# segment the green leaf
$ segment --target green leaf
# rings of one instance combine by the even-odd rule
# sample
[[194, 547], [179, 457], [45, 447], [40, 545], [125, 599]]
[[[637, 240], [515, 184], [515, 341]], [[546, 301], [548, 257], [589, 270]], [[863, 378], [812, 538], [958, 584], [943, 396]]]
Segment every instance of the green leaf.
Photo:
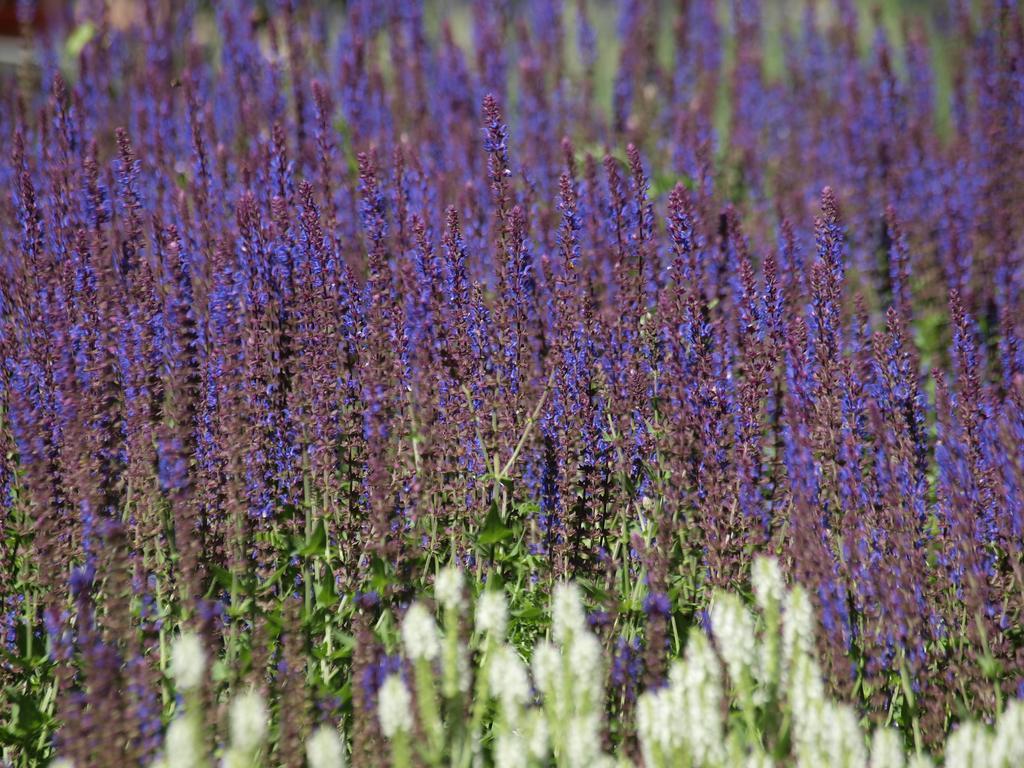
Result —
[[328, 539], [325, 525], [323, 520], [319, 520], [308, 537], [296, 537], [293, 545], [295, 554], [307, 558], [321, 554], [325, 551]]
[[264, 595], [272, 593], [275, 586], [281, 579], [284, 574], [292, 568], [291, 564], [287, 563], [276, 570], [263, 582], [259, 584], [258, 593]]
[[538, 606], [529, 606], [512, 611], [512, 615], [521, 621], [533, 623], [540, 622], [546, 618], [546, 613], [544, 609]]
[[504, 524], [501, 519], [496, 505], [492, 504], [484, 525], [480, 530], [477, 537], [478, 544], [485, 546], [490, 546], [505, 540], [513, 535], [513, 530]]
[[226, 590], [230, 591], [234, 585], [234, 581], [233, 576], [229, 570], [215, 565], [212, 565], [210, 569], [214, 582], [222, 588]]
[[319, 586], [316, 590], [316, 600], [318, 607], [325, 608], [330, 608], [339, 602], [339, 596], [334, 588], [333, 579], [328, 579]]
[[229, 617], [235, 619], [242, 618], [248, 615], [252, 609], [253, 602], [251, 598], [246, 598], [236, 603], [234, 603], [228, 606], [228, 613]]
[[374, 556], [371, 561], [371, 571], [372, 575], [369, 583], [370, 589], [381, 592], [392, 583], [391, 575], [388, 571], [387, 565], [379, 556]]
[[86, 21], [75, 28], [70, 34], [65, 43], [65, 50], [67, 55], [72, 58], [78, 58], [81, 53], [87, 44], [91, 41], [95, 34], [95, 27], [91, 22]]

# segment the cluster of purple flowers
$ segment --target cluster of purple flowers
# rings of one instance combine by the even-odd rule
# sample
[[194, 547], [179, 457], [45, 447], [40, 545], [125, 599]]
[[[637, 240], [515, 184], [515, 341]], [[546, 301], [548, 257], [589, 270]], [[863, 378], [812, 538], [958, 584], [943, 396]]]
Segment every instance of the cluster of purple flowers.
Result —
[[[1024, 170], [1024, 14], [1016, 2], [953, 0], [927, 19], [905, 17], [897, 31], [850, 0], [807, 2], [771, 31], [760, 3], [624, 1], [612, 60], [598, 49], [598, 17], [611, 9], [590, 1], [474, 2], [438, 24], [421, 2], [349, 2], [344, 11], [306, 0], [200, 3], [147, 0], [125, 19], [96, 2], [72, 4], [37, 43], [37, 65], [4, 75], [0, 109], [0, 616], [0, 682], [26, 680], [14, 659], [46, 650], [65, 753], [79, 765], [130, 766], [150, 757], [160, 708], [162, 622], [170, 616], [195, 626], [213, 650], [249, 637], [234, 673], [281, 695], [283, 717], [313, 716], [302, 688], [307, 656], [332, 659], [307, 624], [321, 595], [359, 595], [348, 632], [358, 638], [355, 707], [366, 706], [391, 661], [369, 636], [377, 616], [404, 603], [438, 562], [472, 562], [476, 574], [508, 573], [495, 544], [520, 540], [537, 588], [569, 576], [595, 585], [619, 707], [629, 707], [637, 689], [659, 685], [684, 623], [700, 619], [710, 586], [745, 587], [754, 554], [773, 553], [818, 602], [824, 664], [834, 689], [882, 719], [898, 702], [937, 741], [963, 705], [990, 715], [1024, 680]], [[70, 56], [63, 37], [73, 28], [84, 44]], [[366, 756], [372, 725], [352, 727]]]

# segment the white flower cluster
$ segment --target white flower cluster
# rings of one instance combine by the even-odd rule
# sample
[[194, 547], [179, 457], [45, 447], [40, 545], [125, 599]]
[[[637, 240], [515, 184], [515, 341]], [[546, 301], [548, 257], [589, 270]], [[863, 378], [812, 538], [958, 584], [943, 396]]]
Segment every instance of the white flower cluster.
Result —
[[822, 717], [817, 729], [821, 746], [819, 759], [812, 763], [804, 762], [803, 765], [827, 765], [839, 768], [864, 768], [867, 763], [867, 754], [863, 734], [859, 727], [855, 713], [850, 707], [829, 702], [822, 709]]
[[[710, 612], [712, 637], [722, 659], [741, 712], [748, 724], [756, 715], [756, 710], [772, 703], [791, 714], [794, 757], [798, 766], [836, 766], [840, 768], [867, 768], [868, 758], [864, 737], [852, 708], [828, 701], [814, 650], [814, 614], [807, 594], [797, 587], [787, 593], [778, 566], [767, 559], [756, 561], [752, 578], [763, 631], [758, 632], [758, 620], [733, 593], [716, 592]], [[684, 660], [672, 666], [667, 687], [642, 695], [637, 707], [637, 728], [646, 766], [717, 766], [736, 764], [767, 767], [773, 763], [756, 736], [740, 747], [726, 736], [724, 677], [709, 639], [699, 630], [691, 632]], [[892, 736], [880, 734], [875, 750], [880, 766], [891, 766]], [[785, 702], [778, 701], [780, 676], [787, 681]]]
[[453, 567], [447, 567], [438, 573], [434, 584], [436, 600], [447, 610], [459, 612], [464, 607], [465, 601], [463, 590], [463, 578], [461, 570]]
[[602, 719], [604, 714], [603, 655], [600, 643], [588, 627], [580, 590], [574, 583], [556, 584], [552, 600], [552, 634], [556, 644], [541, 642], [535, 650], [534, 661], [535, 680], [545, 699], [545, 706], [549, 713], [549, 728], [556, 754], [569, 766], [591, 766], [608, 758], [601, 750]]
[[468, 651], [460, 636], [460, 626], [467, 601], [462, 571], [451, 565], [440, 571], [435, 579], [434, 590], [436, 599], [442, 610], [444, 631], [440, 641], [441, 669], [442, 673], [441, 688], [443, 696], [450, 699], [468, 692], [472, 677]]
[[603, 655], [601, 646], [596, 636], [587, 630], [576, 632], [567, 650], [567, 661], [572, 671], [573, 682], [572, 687], [572, 695], [578, 699], [577, 706], [586, 709], [600, 709], [603, 705]]
[[901, 737], [898, 732], [887, 728], [878, 728], [873, 735], [871, 745], [870, 768], [905, 768], [905, 752]]
[[165, 763], [168, 768], [196, 768], [202, 763], [199, 722], [194, 718], [186, 715], [173, 720], [168, 727], [165, 739]]
[[[541, 640], [535, 648], [532, 657], [533, 684], [526, 664], [517, 651], [503, 640], [507, 627], [507, 608], [504, 593], [489, 590], [480, 596], [476, 611], [476, 629], [483, 640], [486, 687], [488, 696], [497, 699], [499, 716], [494, 724], [493, 759], [497, 768], [517, 768], [548, 763], [553, 750], [558, 765], [582, 768], [597, 768], [611, 759], [601, 751], [604, 707], [603, 671], [603, 648], [588, 627], [579, 589], [575, 585], [563, 584], [556, 587], [552, 601], [552, 635], [555, 641]], [[540, 702], [534, 701], [534, 689], [540, 694]]]
[[521, 718], [517, 727], [502, 727], [495, 740], [494, 761], [495, 768], [525, 768], [532, 763], [544, 763], [549, 753], [547, 722], [542, 711], [538, 709], [533, 709]]
[[565, 667], [560, 651], [554, 644], [542, 639], [535, 648], [532, 659], [532, 669], [537, 687], [545, 696], [552, 696], [556, 687], [559, 683]]
[[807, 594], [802, 587], [796, 586], [786, 595], [785, 604], [785, 620], [783, 626], [783, 656], [787, 667], [792, 667], [795, 659], [801, 656], [813, 655], [815, 643], [814, 638], [815, 617], [813, 607]]
[[782, 667], [781, 648], [781, 626], [783, 602], [786, 598], [786, 589], [781, 570], [776, 560], [765, 557], [758, 557], [753, 561], [751, 578], [755, 599], [764, 623], [763, 632], [757, 647], [756, 675], [758, 684], [752, 693], [751, 702], [754, 706], [763, 707], [776, 696], [781, 682]]
[[416, 602], [411, 605], [407, 611], [401, 626], [401, 632], [403, 643], [407, 655], [412, 661], [420, 660], [433, 661], [440, 655], [441, 647], [437, 626], [433, 616], [422, 603]]
[[575, 633], [580, 633], [586, 631], [586, 619], [578, 586], [573, 583], [560, 583], [555, 586], [552, 604], [552, 628], [555, 641], [561, 644], [567, 643]]
[[338, 731], [327, 726], [320, 726], [312, 734], [307, 741], [306, 748], [307, 760], [309, 768], [345, 768], [346, 762], [344, 744]]
[[266, 737], [269, 725], [269, 715], [263, 697], [256, 691], [251, 689], [236, 696], [232, 701], [229, 714], [229, 732], [232, 749], [245, 754], [251, 754], [258, 749]]
[[480, 595], [476, 610], [476, 628], [478, 632], [500, 639], [505, 636], [507, 626], [508, 612], [506, 600], [503, 593], [495, 591], [487, 591]]
[[178, 636], [172, 645], [170, 663], [170, 672], [178, 691], [185, 693], [195, 690], [201, 685], [206, 667], [206, 656], [201, 639], [195, 632], [187, 631]]
[[722, 672], [717, 658], [706, 636], [697, 629], [690, 633], [684, 659], [670, 668], [668, 686], [642, 695], [637, 703], [637, 729], [646, 766], [705, 765], [719, 765], [724, 759], [724, 724], [722, 714]]
[[519, 734], [510, 730], [503, 730], [498, 735], [495, 741], [494, 763], [496, 768], [526, 768], [529, 764], [529, 757], [523, 737]]
[[967, 722], [960, 725], [949, 737], [946, 744], [944, 765], [948, 768], [1018, 768], [1024, 764], [1024, 702], [1015, 700], [1010, 702], [996, 724], [994, 732], [979, 723]]
[[392, 738], [400, 733], [407, 734], [412, 731], [414, 724], [412, 709], [412, 699], [410, 691], [400, 676], [395, 673], [387, 677], [377, 693], [378, 699], [378, 717], [382, 732], [385, 737]]
[[489, 682], [491, 690], [494, 691], [503, 709], [504, 716], [511, 720], [516, 717], [520, 708], [528, 702], [531, 694], [530, 684], [526, 667], [516, 651], [508, 645], [499, 646], [490, 663], [489, 670]]
[[574, 714], [569, 720], [559, 724], [563, 733], [561, 741], [562, 745], [561, 753], [564, 757], [564, 764], [570, 768], [589, 768], [595, 764], [601, 762], [605, 757], [601, 750], [601, 721], [600, 716], [596, 711]]
[[[806, 592], [797, 585], [786, 596], [783, 626], [783, 661], [782, 678], [786, 688], [791, 715], [794, 750], [798, 766], [809, 766], [835, 759], [840, 766], [864, 766], [867, 760], [863, 755], [863, 738], [851, 710], [826, 700], [822, 673], [815, 655], [814, 633], [815, 619], [812, 605]], [[852, 722], [857, 746], [850, 744], [850, 726]], [[841, 759], [847, 747], [856, 752]]]
[[744, 681], [753, 676], [753, 667], [756, 657], [756, 641], [754, 629], [754, 618], [745, 608], [737, 595], [723, 592], [716, 592], [710, 611], [713, 633], [719, 650], [733, 681]]
[[1024, 766], [1024, 700], [1017, 699], [1008, 703], [1005, 710], [998, 720], [992, 742], [991, 759], [995, 765], [1007, 768], [1014, 766]]
[[[529, 662], [505, 639], [509, 611], [502, 591], [486, 590], [476, 602], [474, 648], [482, 666], [471, 671], [465, 637], [466, 590], [461, 572], [447, 568], [436, 577], [435, 596], [444, 613], [443, 632], [424, 603], [410, 605], [401, 625], [402, 647], [413, 668], [409, 684], [400, 674], [389, 675], [377, 693], [377, 716], [382, 734], [391, 742], [391, 764], [399, 768], [420, 764], [493, 765], [497, 768], [535, 768], [552, 764], [569, 768], [627, 768], [630, 759], [604, 753], [604, 648], [588, 626], [579, 587], [560, 583], [552, 594], [552, 638], [539, 641]], [[686, 765], [695, 768], [774, 768], [776, 759], [799, 768], [932, 768], [928, 756], [908, 753], [903, 734], [881, 727], [868, 739], [853, 709], [828, 698], [815, 650], [815, 616], [810, 598], [801, 587], [786, 588], [777, 562], [758, 558], [751, 571], [757, 615], [732, 594], [715, 593], [710, 611], [711, 634], [692, 628], [683, 657], [670, 666], [665, 687], [643, 693], [636, 703], [636, 729], [644, 768]], [[1024, 765], [1024, 702], [1012, 701], [992, 727], [966, 721], [951, 734], [944, 749], [944, 768], [1019, 768]], [[251, 690], [235, 696], [229, 709], [229, 740], [220, 768], [252, 768], [260, 763], [269, 731], [269, 713], [262, 696]], [[185, 696], [185, 707], [168, 725], [163, 755], [151, 768], [207, 768], [213, 764], [201, 715], [194, 710], [195, 696]], [[202, 683], [207, 661], [198, 635], [183, 632], [172, 645], [170, 672], [181, 693], [195, 691]], [[310, 768], [346, 768], [345, 740], [334, 727], [321, 726], [306, 740], [306, 761]], [[783, 726], [789, 733], [759, 733], [760, 721]], [[768, 752], [778, 744], [790, 744], [785, 756]], [[57, 759], [50, 768], [74, 768], [69, 761]]]
[[786, 588], [780, 567], [775, 559], [761, 556], [754, 559], [751, 572], [751, 580], [756, 602], [760, 610], [766, 614], [779, 609], [786, 595]]

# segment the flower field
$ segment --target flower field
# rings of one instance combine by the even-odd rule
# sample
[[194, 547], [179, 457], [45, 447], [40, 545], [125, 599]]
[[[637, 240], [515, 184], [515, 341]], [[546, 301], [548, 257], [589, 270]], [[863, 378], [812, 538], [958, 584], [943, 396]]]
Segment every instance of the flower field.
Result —
[[[947, 0], [873, 9], [855, 0], [473, 0], [83, 1], [52, 6], [24, 44], [31, 55], [0, 78], [0, 766], [77, 768], [608, 767], [1014, 767], [1024, 765], [1024, 14], [1017, 0]], [[36, 2], [15, 3], [27, 31]]]

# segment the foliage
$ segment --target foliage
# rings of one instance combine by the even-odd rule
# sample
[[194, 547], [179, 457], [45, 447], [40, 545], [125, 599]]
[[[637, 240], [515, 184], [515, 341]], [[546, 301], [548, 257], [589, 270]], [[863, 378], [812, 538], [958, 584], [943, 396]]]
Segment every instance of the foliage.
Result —
[[[82, 768], [151, 766], [165, 743], [202, 741], [201, 755], [301, 768], [312, 732], [328, 757], [341, 722], [351, 764], [477, 762], [480, 755], [529, 757], [521, 745], [544, 726], [558, 760], [598, 760], [596, 750], [646, 764], [762, 759], [811, 763], [837, 751], [860, 762], [862, 735], [883, 728], [880, 748], [959, 759], [1004, 738], [969, 723], [1017, 723], [1024, 686], [1024, 313], [1023, 23], [1017, 2], [953, 2], [928, 17], [863, 15], [852, 0], [783, 3], [625, 0], [614, 30], [602, 3], [531, 0], [436, 9], [418, 2], [354, 0], [341, 9], [311, 0], [56, 3], [34, 42], [36, 63], [0, 81], [0, 557], [0, 758], [15, 766], [41, 765], [56, 754]], [[789, 637], [750, 571], [768, 554], [817, 620], [813, 637]], [[664, 726], [681, 709], [713, 727], [715, 703], [729, 698], [721, 739]], [[472, 635], [464, 621], [471, 600], [491, 633]], [[413, 602], [435, 592], [444, 633], [431, 629], [436, 606]], [[788, 643], [808, 643], [796, 669]], [[553, 673], [562, 659], [579, 680]]]

